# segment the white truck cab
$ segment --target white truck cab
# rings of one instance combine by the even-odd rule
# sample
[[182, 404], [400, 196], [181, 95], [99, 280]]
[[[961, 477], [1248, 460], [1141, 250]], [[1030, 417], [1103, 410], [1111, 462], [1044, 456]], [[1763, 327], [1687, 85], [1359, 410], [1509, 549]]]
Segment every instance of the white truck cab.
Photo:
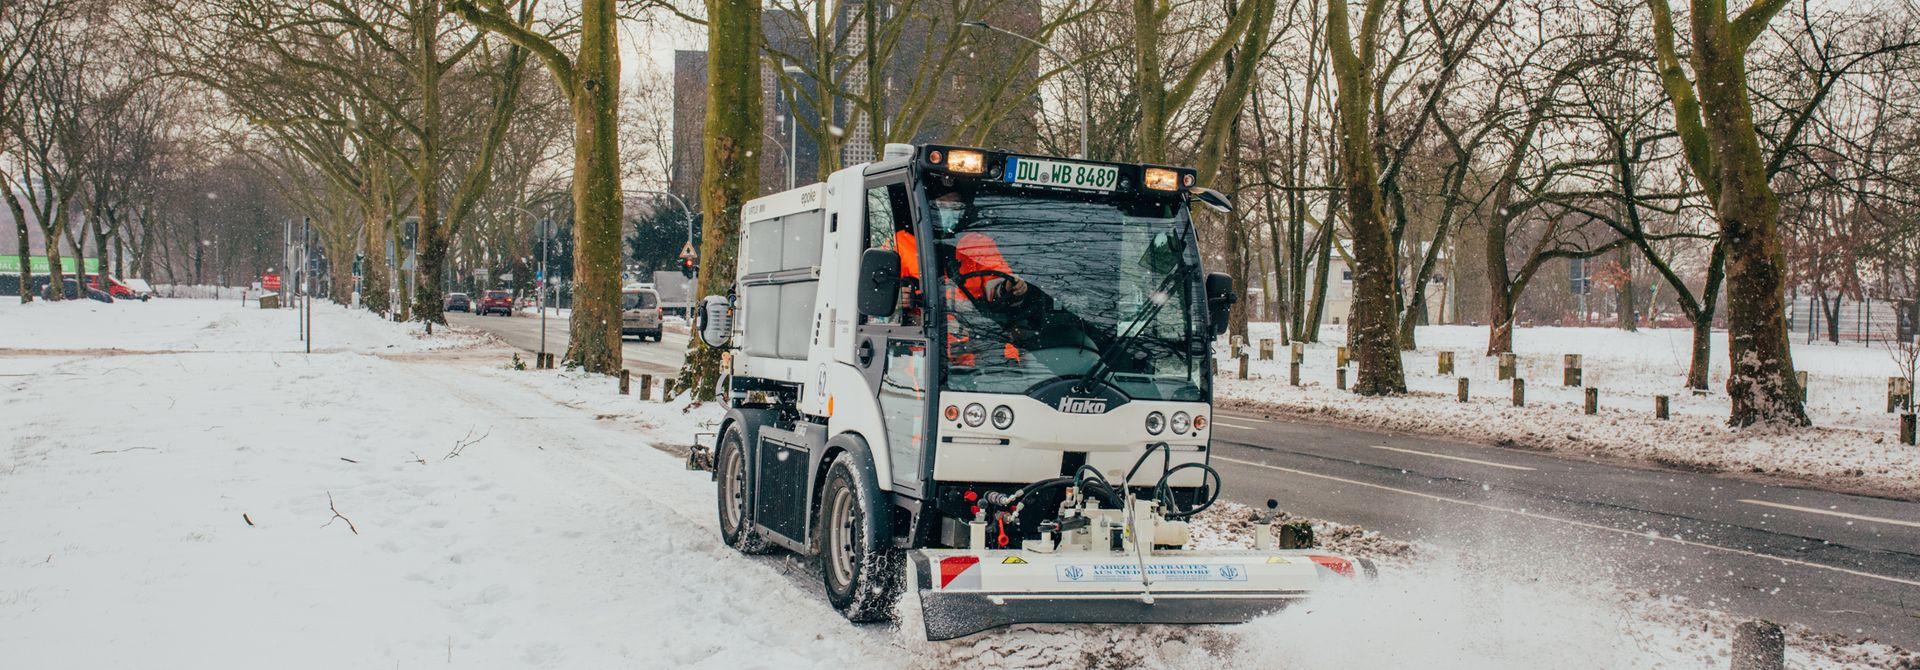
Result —
[[[987, 552], [1058, 552], [1071, 533], [1090, 533], [1090, 520], [1139, 502], [1154, 508], [1167, 537], [1131, 545], [1120, 533], [1083, 542], [1094, 551], [1136, 550], [1143, 575], [1153, 572], [1154, 547], [1185, 544], [1183, 520], [1219, 496], [1218, 474], [1208, 467], [1213, 365], [1211, 347], [1234, 297], [1228, 276], [1203, 273], [1189, 202], [1226, 206], [1223, 196], [1194, 185], [1194, 172], [1184, 168], [1057, 159], [959, 147], [889, 145], [886, 159], [836, 171], [824, 182], [749, 201], [743, 210], [736, 281], [729, 296], [708, 296], [697, 316], [703, 341], [728, 348], [725, 396], [730, 410], [712, 449], [724, 540], [746, 552], [783, 548], [821, 557], [830, 601], [855, 621], [885, 618], [900, 587], [888, 571], [910, 553], [923, 589], [949, 575], [949, 561], [979, 560]], [[951, 637], [1012, 621], [1240, 621], [1252, 599], [1233, 598], [1232, 615], [1188, 612], [1174, 606], [1112, 612], [1086, 606], [995, 610], [937, 630], [929, 617], [929, 637]], [[1031, 564], [1041, 557], [1027, 553], [1007, 565]]]

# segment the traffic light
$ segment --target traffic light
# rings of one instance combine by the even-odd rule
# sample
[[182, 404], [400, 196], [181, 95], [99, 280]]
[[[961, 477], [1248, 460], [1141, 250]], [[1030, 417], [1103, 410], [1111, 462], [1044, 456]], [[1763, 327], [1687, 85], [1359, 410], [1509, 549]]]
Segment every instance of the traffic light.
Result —
[[691, 279], [697, 275], [697, 267], [693, 258], [686, 258], [684, 257], [680, 259], [680, 270], [684, 277]]

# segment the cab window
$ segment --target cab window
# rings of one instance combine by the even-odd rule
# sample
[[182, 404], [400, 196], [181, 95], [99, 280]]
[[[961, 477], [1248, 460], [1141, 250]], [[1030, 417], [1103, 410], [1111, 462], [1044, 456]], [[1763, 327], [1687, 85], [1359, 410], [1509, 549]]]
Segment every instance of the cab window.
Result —
[[[906, 309], [906, 315], [917, 314], [921, 305], [922, 295], [918, 288], [919, 282], [917, 245], [904, 249], [900, 246], [911, 234], [911, 212], [905, 183], [874, 185], [867, 190], [866, 205], [866, 240], [868, 248], [893, 250], [902, 254], [903, 291], [901, 307]], [[885, 317], [868, 317], [868, 323], [883, 324], [902, 323], [902, 311], [897, 309], [895, 314]]]

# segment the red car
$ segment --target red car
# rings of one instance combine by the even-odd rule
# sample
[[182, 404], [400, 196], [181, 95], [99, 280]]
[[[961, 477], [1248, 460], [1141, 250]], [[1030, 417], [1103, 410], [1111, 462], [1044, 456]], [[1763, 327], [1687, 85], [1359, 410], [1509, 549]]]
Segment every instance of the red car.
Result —
[[496, 312], [502, 315], [511, 316], [514, 308], [512, 295], [509, 291], [501, 290], [489, 290], [484, 293], [476, 310], [476, 314], [483, 316]]
[[[151, 296], [142, 295], [115, 278], [99, 274], [87, 275], [88, 283], [94, 288], [107, 292], [113, 299], [134, 299], [145, 300]], [[103, 277], [105, 282], [103, 286]]]

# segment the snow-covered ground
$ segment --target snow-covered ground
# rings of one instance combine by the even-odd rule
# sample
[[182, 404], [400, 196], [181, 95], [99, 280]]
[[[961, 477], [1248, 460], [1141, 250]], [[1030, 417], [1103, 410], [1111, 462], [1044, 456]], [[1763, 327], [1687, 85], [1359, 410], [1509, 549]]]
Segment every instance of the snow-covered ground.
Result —
[[[1605, 328], [1526, 328], [1515, 337], [1519, 376], [1526, 380], [1526, 408], [1512, 407], [1510, 382], [1497, 380], [1497, 359], [1485, 356], [1486, 328], [1465, 326], [1420, 327], [1416, 336], [1420, 349], [1403, 355], [1410, 396], [1387, 399], [1364, 398], [1336, 389], [1336, 349], [1346, 335], [1338, 326], [1323, 330], [1322, 343], [1306, 345], [1301, 387], [1289, 386], [1289, 348], [1279, 344], [1276, 324], [1252, 324], [1250, 380], [1231, 379], [1235, 364], [1229, 361], [1219, 389], [1224, 402], [1246, 403], [1287, 416], [1360, 424], [1399, 431], [1450, 436], [1494, 444], [1635, 460], [1679, 467], [1782, 479], [1824, 488], [1920, 499], [1920, 449], [1897, 443], [1898, 417], [1886, 412], [1887, 377], [1899, 374], [1886, 346], [1795, 344], [1795, 366], [1809, 373], [1809, 409], [1815, 428], [1733, 430], [1724, 426], [1729, 404], [1724, 391], [1727, 364], [1725, 333], [1714, 333], [1710, 395], [1698, 398], [1684, 389], [1691, 333], [1683, 329], [1647, 329], [1634, 333]], [[1583, 384], [1599, 389], [1600, 413], [1583, 415], [1584, 390], [1562, 386], [1562, 355], [1582, 354]], [[1673, 419], [1661, 422], [1654, 417], [1654, 395], [1670, 395]], [[1454, 351], [1455, 374], [1441, 377], [1437, 368], [1439, 351]], [[1259, 361], [1257, 343], [1260, 338], [1276, 339], [1274, 361]], [[1457, 377], [1469, 377], [1471, 401], [1462, 405], [1455, 397]]]
[[[0, 668], [471, 667], [935, 668], [940, 667], [1387, 668], [1725, 668], [1730, 620], [1687, 603], [1621, 592], [1599, 577], [1519, 553], [1492, 565], [1468, 563], [1346, 528], [1321, 526], [1334, 547], [1382, 558], [1385, 575], [1247, 625], [1226, 627], [1024, 626], [939, 644], [921, 640], [911, 597], [901, 606], [906, 625], [854, 627], [832, 612], [810, 567], [791, 557], [743, 557], [716, 541], [713, 484], [652, 444], [683, 444], [717, 416], [717, 408], [638, 402], [605, 377], [508, 368], [510, 353], [469, 334], [435, 334], [326, 305], [315, 305], [317, 354], [300, 355], [292, 312], [243, 308], [235, 301], [155, 301], [149, 304], [0, 306], [0, 524]], [[1793, 667], [1887, 667], [1915, 663], [1910, 655], [1869, 644], [1840, 644], [1795, 633]], [[1242, 542], [1246, 511], [1220, 510], [1214, 543]]]

